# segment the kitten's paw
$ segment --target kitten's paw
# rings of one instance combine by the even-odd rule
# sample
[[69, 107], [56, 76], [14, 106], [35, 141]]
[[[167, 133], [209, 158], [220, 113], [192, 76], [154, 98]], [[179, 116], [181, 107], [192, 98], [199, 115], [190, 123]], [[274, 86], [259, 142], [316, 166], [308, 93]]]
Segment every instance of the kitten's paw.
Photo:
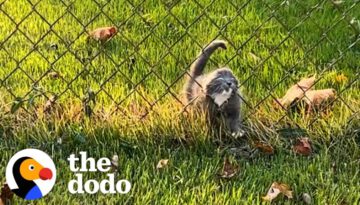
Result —
[[231, 135], [233, 135], [231, 136], [235, 138], [235, 139], [243, 137], [245, 135], [245, 131], [241, 129], [240, 128], [237, 132], [233, 132]]

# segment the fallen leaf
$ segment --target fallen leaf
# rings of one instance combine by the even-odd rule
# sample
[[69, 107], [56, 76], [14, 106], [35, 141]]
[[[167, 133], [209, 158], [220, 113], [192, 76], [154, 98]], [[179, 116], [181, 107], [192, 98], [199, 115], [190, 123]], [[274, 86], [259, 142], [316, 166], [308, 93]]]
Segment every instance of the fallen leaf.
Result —
[[269, 155], [274, 154], [274, 150], [272, 146], [271, 145], [260, 142], [256, 142], [254, 146], [260, 150], [264, 153], [269, 154]]
[[305, 95], [306, 97], [303, 98], [303, 102], [304, 100], [308, 106], [308, 110], [310, 110], [312, 108], [319, 108], [324, 102], [335, 99], [335, 93], [336, 93], [334, 89], [325, 89], [321, 90], [315, 90], [307, 91]]
[[4, 183], [4, 184], [1, 189], [0, 194], [0, 205], [4, 205], [9, 204], [10, 200], [11, 201], [13, 197], [13, 193], [10, 189], [7, 183]]
[[276, 188], [270, 187], [270, 189], [268, 191], [266, 196], [265, 196], [261, 198], [265, 201], [269, 201], [270, 202], [276, 198], [281, 192], [280, 190]]
[[304, 138], [302, 138], [298, 140], [298, 141], [293, 147], [294, 152], [296, 152], [296, 153], [308, 156], [309, 155], [312, 153], [312, 148], [308, 138], [306, 137]]
[[286, 197], [290, 199], [293, 198], [292, 194], [292, 190], [291, 192], [289, 185], [283, 183], [279, 183], [274, 186], [277, 187], [279, 190], [280, 188], [281, 193], [283, 193]]
[[224, 160], [223, 167], [220, 172], [219, 175], [222, 178], [227, 178], [227, 179], [231, 178], [237, 174], [239, 170], [239, 167], [237, 165], [233, 165], [229, 160], [230, 159], [226, 158]]
[[304, 91], [311, 89], [315, 82], [315, 76], [312, 77], [303, 79], [291, 87], [289, 89], [283, 97], [277, 100], [283, 107], [287, 107], [293, 103], [295, 101], [299, 99], [302, 99], [305, 93]]
[[290, 199], [293, 198], [292, 193], [289, 186], [286, 184], [275, 182], [271, 184], [271, 186], [267, 193], [267, 195], [261, 198], [265, 201], [269, 201], [270, 202], [276, 198], [280, 193], [284, 194], [286, 197]]
[[104, 27], [98, 28], [90, 32], [89, 31], [89, 36], [95, 40], [104, 42], [108, 40], [112, 37], [117, 33], [117, 31], [116, 27], [112, 27], [114, 26], [110, 27]]
[[169, 159], [161, 159], [158, 163], [156, 167], [157, 169], [161, 169], [167, 167], [169, 162]]

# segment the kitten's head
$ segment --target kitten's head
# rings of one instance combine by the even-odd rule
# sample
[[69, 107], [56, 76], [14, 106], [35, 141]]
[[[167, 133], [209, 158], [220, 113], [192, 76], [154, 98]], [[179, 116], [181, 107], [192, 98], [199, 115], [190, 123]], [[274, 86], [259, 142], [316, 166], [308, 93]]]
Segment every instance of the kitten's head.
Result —
[[234, 76], [231, 70], [227, 68], [220, 68], [211, 73], [207, 82], [205, 90], [207, 95], [212, 97], [214, 99], [218, 96], [224, 95], [230, 97], [232, 94], [237, 93], [238, 87], [238, 82], [236, 78]]

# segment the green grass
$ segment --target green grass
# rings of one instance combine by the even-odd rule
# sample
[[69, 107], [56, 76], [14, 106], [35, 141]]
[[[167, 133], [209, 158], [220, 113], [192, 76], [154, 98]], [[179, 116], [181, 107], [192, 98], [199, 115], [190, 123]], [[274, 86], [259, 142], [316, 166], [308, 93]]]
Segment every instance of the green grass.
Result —
[[[314, 0], [296, 1], [236, 1], [235, 7], [227, 0], [218, 0], [209, 5], [209, 0], [199, 1], [200, 5], [190, 0], [176, 1], [145, 1], [136, 11], [128, 2], [98, 0], [99, 6], [92, 0], [70, 1], [42, 0], [37, 5], [35, 0], [6, 0], [0, 4], [0, 101], [0, 172], [4, 173], [5, 166], [11, 155], [22, 148], [35, 147], [52, 154], [59, 171], [57, 183], [50, 195], [38, 203], [100, 204], [109, 203], [150, 204], [260, 204], [262, 197], [274, 180], [289, 184], [294, 191], [294, 200], [281, 199], [278, 204], [301, 204], [301, 193], [307, 192], [313, 196], [314, 204], [358, 204], [360, 196], [358, 167], [360, 158], [359, 143], [359, 109], [360, 105], [359, 62], [360, 46], [356, 28], [356, 20], [360, 18], [360, 3], [348, 0], [336, 9], [330, 1], [319, 2]], [[181, 98], [181, 91], [184, 81], [182, 76], [201, 48], [215, 38], [229, 40], [229, 50], [214, 53], [208, 68], [227, 65], [232, 69], [241, 83], [241, 90], [247, 102], [241, 111], [246, 118], [245, 124], [249, 141], [264, 140], [275, 146], [276, 152], [272, 157], [260, 155], [251, 160], [236, 159], [241, 168], [239, 175], [230, 180], [221, 180], [215, 175], [222, 165], [223, 158], [229, 155], [226, 150], [239, 144], [235, 141], [219, 146], [212, 142], [212, 136], [207, 136], [204, 122], [181, 114], [183, 105], [173, 97]], [[66, 159], [69, 154], [84, 150], [94, 157], [111, 157], [116, 152], [120, 157], [119, 177], [128, 179], [134, 184], [131, 194], [122, 196], [84, 195], [74, 196], [67, 193], [66, 182], [74, 177], [69, 171]], [[338, 98], [326, 112], [308, 115], [293, 113], [289, 114], [282, 110], [274, 110], [273, 101], [283, 95], [289, 87], [300, 79], [315, 74], [319, 80], [315, 85], [316, 89], [335, 88]], [[88, 43], [86, 31], [115, 24], [119, 27], [119, 34], [104, 45]], [[300, 157], [291, 152], [291, 146], [299, 136], [308, 136], [313, 143], [315, 153], [310, 157]], [[93, 113], [91, 117], [85, 117], [82, 100], [87, 98], [89, 89], [96, 93], [95, 103], [90, 104]], [[59, 96], [51, 114], [43, 114], [43, 107], [52, 95]], [[160, 172], [155, 169], [156, 163], [162, 158], [170, 158], [170, 167]], [[17, 101], [23, 101], [22, 107], [12, 114], [11, 109]], [[62, 77], [54, 80], [47, 75], [54, 70]], [[95, 174], [89, 178], [102, 179], [104, 174]], [[348, 24], [355, 19], [355, 30]], [[58, 44], [58, 50], [51, 49], [52, 44]], [[138, 5], [141, 1], [131, 1], [134, 6]], [[176, 3], [169, 14], [168, 7]], [[347, 79], [338, 80], [342, 73]], [[22, 204], [17, 197], [14, 204]], [[104, 6], [100, 15], [99, 4]], [[236, 11], [244, 5], [238, 16]], [[57, 142], [60, 137], [63, 141], [62, 145]], [[17, 23], [11, 21], [4, 11]], [[1, 173], [0, 182], [5, 181]], [[33, 11], [31, 3], [36, 5]], [[146, 118], [139, 120], [146, 113]]]

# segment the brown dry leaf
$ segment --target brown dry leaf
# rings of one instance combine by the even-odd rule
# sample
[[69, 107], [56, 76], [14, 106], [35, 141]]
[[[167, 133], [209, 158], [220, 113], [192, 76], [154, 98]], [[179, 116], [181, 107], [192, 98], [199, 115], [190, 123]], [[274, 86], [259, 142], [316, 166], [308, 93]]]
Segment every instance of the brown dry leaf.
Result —
[[269, 201], [270, 202], [276, 198], [280, 193], [284, 194], [286, 197], [290, 199], [293, 198], [292, 193], [289, 186], [286, 184], [275, 182], [271, 184], [271, 186], [267, 193], [267, 195], [261, 198], [265, 201]]
[[329, 100], [335, 99], [335, 93], [336, 93], [334, 89], [324, 89], [322, 90], [315, 90], [307, 91], [305, 95], [307, 96], [303, 98], [303, 99], [309, 107], [309, 109], [312, 108], [316, 108], [320, 106], [325, 102]]
[[312, 153], [312, 148], [308, 138], [307, 137], [303, 138], [299, 139], [299, 140], [293, 147], [294, 152], [296, 152], [296, 153], [308, 156], [309, 155]]
[[169, 159], [161, 159], [158, 163], [156, 167], [157, 169], [161, 169], [167, 167], [168, 163], [169, 163]]
[[264, 153], [269, 154], [269, 155], [274, 154], [274, 149], [271, 145], [260, 142], [256, 142], [254, 146], [260, 150]]
[[315, 82], [315, 76], [311, 76], [313, 77], [303, 79], [291, 87], [289, 89], [283, 97], [279, 99], [278, 100], [282, 106], [287, 107], [292, 104], [295, 100], [300, 99], [304, 96], [304, 91], [311, 89]]
[[13, 197], [13, 193], [10, 189], [7, 183], [5, 183], [2, 187], [0, 193], [0, 205], [4, 205], [8, 203], [7, 202], [11, 201]]
[[222, 178], [227, 178], [227, 179], [231, 178], [237, 174], [239, 170], [239, 166], [235, 165], [234, 165], [230, 162], [228, 158], [225, 158], [224, 160], [223, 167], [220, 172], [219, 175]]
[[117, 31], [116, 27], [112, 27], [114, 26], [110, 27], [104, 27], [98, 28], [90, 32], [89, 31], [89, 36], [94, 39], [98, 41], [100, 41], [104, 42], [108, 40], [112, 37], [117, 33]]

